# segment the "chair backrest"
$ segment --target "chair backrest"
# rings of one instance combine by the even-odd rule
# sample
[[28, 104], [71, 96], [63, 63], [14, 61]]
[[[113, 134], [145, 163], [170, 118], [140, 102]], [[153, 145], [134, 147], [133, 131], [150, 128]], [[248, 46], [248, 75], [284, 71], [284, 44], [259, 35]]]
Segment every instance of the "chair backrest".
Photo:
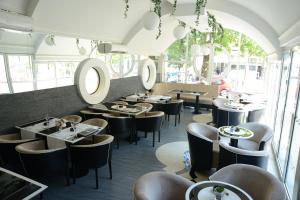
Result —
[[51, 175], [50, 171], [53, 172], [65, 172], [67, 165], [67, 151], [66, 147], [62, 147], [53, 149], [46, 149], [45, 142], [44, 140], [39, 140], [37, 141], [29, 142], [21, 144], [16, 146], [16, 150], [19, 154], [21, 160], [24, 165], [25, 169], [29, 176]]
[[106, 120], [98, 118], [91, 118], [93, 119], [89, 119], [81, 123], [90, 125], [94, 126], [97, 126], [102, 128], [106, 128], [108, 124], [108, 122]]
[[64, 116], [60, 119], [63, 119], [69, 122], [73, 122], [78, 123], [82, 121], [82, 118], [80, 116], [76, 115], [67, 115], [65, 116]]
[[96, 135], [93, 140], [87, 139], [81, 141], [77, 144], [71, 146], [71, 157], [72, 161], [75, 165], [80, 166], [91, 168], [97, 168], [106, 165], [111, 158], [112, 152], [111, 143], [113, 142], [114, 138], [113, 136], [109, 135], [101, 134], [103, 135]]
[[164, 115], [164, 112], [158, 111], [154, 111], [156, 112], [148, 112], [140, 115], [136, 117], [136, 129], [139, 131], [149, 131], [147, 132], [155, 131], [159, 131], [161, 128]]
[[16, 146], [23, 143], [32, 141], [35, 139], [21, 139], [21, 134], [19, 133], [14, 133], [10, 134], [0, 135], [0, 157], [6, 169], [7, 168], [14, 170], [14, 168], [20, 168], [20, 161], [19, 156], [15, 149]]
[[284, 186], [279, 180], [266, 170], [251, 165], [239, 164], [234, 164], [223, 168], [218, 171], [208, 178], [213, 181], [220, 181], [232, 184], [242, 189], [248, 193], [254, 200], [286, 200], [287, 198]]
[[263, 114], [264, 116], [265, 109], [263, 109], [265, 108], [261, 109], [249, 111], [247, 119], [247, 122], [260, 122], [262, 118]]
[[234, 147], [230, 146], [227, 142], [220, 141], [219, 146], [220, 144], [219, 160], [219, 164], [218, 169], [220, 169], [226, 166], [239, 163], [252, 165], [267, 169], [268, 163], [268, 152], [264, 151], [253, 151], [241, 149]]
[[167, 115], [178, 115], [180, 113], [182, 105], [183, 105], [183, 100], [173, 100], [171, 101], [166, 103], [160, 104], [160, 110], [161, 110]]
[[259, 150], [263, 150], [265, 146], [266, 143], [271, 141], [271, 140], [273, 136], [273, 130], [268, 126], [263, 124], [252, 122], [248, 123], [241, 124], [238, 126], [251, 130], [254, 134], [254, 136], [249, 139], [255, 142], [259, 145]]
[[116, 114], [111, 114], [111, 113], [109, 114], [105, 114], [103, 115], [106, 119], [108, 123], [109, 131], [109, 133], [116, 136], [116, 135], [121, 136], [129, 136], [130, 134], [129, 132], [132, 130], [135, 125], [135, 121], [134, 119], [130, 117], [120, 116]]
[[233, 111], [226, 110], [222, 108], [219, 107], [218, 109], [217, 116], [217, 127], [226, 126], [235, 126], [240, 124], [244, 122], [245, 114], [244, 112]]
[[208, 170], [212, 168], [213, 144], [213, 140], [217, 140], [218, 138], [218, 130], [215, 128], [211, 126], [205, 124], [197, 123], [190, 123], [187, 127], [188, 138], [190, 154], [191, 161], [192, 167], [196, 170]]
[[185, 197], [185, 193], [188, 188], [194, 183], [182, 177], [177, 175], [164, 172], [151, 172], [140, 177], [136, 182], [134, 188], [134, 192], [133, 190], [135, 200], [183, 200]]

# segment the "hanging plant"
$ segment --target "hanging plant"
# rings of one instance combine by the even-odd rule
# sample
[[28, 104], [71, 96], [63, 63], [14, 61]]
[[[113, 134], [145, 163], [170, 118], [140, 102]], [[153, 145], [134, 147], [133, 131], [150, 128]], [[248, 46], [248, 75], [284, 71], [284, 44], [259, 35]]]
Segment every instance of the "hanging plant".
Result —
[[173, 8], [172, 13], [173, 16], [175, 12], [177, 7], [177, 0], [174, 0]]
[[129, 0], [125, 0], [125, 5], [124, 14], [124, 18], [127, 18], [127, 14], [129, 9]]
[[201, 8], [206, 6], [207, 2], [207, 0], [196, 0], [195, 13], [197, 15], [195, 23], [196, 23], [196, 26], [200, 25], [199, 24], [199, 20], [201, 12]]
[[154, 12], [158, 15], [160, 20], [159, 21], [158, 32], [156, 38], [157, 40], [161, 35], [161, 24], [162, 26], [161, 19], [161, 0], [152, 0], [152, 2], [154, 5]]
[[223, 38], [224, 30], [223, 26], [219, 23], [217, 21], [214, 15], [213, 15], [208, 12], [207, 11], [208, 17], [208, 24], [210, 28], [211, 26], [212, 30], [212, 35], [213, 39], [216, 35], [217, 34], [221, 34], [221, 38]]

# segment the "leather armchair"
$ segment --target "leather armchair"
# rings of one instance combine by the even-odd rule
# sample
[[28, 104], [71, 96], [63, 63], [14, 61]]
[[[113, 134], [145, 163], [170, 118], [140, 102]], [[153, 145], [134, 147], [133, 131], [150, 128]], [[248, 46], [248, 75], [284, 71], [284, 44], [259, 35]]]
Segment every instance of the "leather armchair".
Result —
[[140, 177], [136, 182], [134, 188], [134, 192], [133, 190], [135, 200], [185, 200], [185, 193], [188, 188], [194, 183], [180, 176], [174, 174], [163, 172], [151, 172]]
[[236, 186], [242, 189], [248, 193], [254, 200], [287, 200], [287, 197], [285, 189], [282, 183], [275, 177], [267, 171], [261, 168], [250, 165], [240, 164], [234, 164], [223, 168], [218, 171], [208, 178], [212, 181], [220, 181], [228, 183]]
[[61, 174], [63, 173], [66, 177], [68, 183], [69, 174], [69, 170], [67, 162], [67, 150], [65, 146], [60, 147], [56, 148], [46, 148], [45, 140], [40, 140], [24, 143], [19, 145], [14, 149], [19, 153], [21, 162], [23, 163], [25, 173], [30, 177], [34, 177], [38, 178], [47, 176], [48, 177]]
[[22, 168], [19, 157], [19, 154], [16, 152], [15, 147], [20, 144], [32, 141], [35, 139], [22, 139], [20, 133], [11, 133], [13, 134], [8, 134], [0, 135], [0, 157], [2, 162], [1, 165], [6, 168], [10, 170], [18, 172], [22, 170]]
[[268, 152], [264, 151], [257, 151], [245, 150], [230, 146], [229, 144], [221, 140], [219, 144], [220, 148], [219, 157], [219, 162], [218, 169], [220, 169], [229, 165], [239, 163], [252, 165], [267, 169], [268, 163]]
[[110, 179], [112, 179], [112, 168], [111, 164], [112, 156], [112, 149], [111, 144], [113, 141], [114, 137], [110, 135], [106, 135], [102, 134], [104, 135], [97, 135], [92, 137], [94, 137], [92, 141], [87, 139], [85, 139], [79, 142], [74, 145], [71, 145], [71, 158], [73, 166], [73, 181], [75, 184], [76, 170], [78, 168], [95, 169], [96, 188], [97, 190], [99, 186], [98, 177], [98, 168], [99, 168], [106, 165], [107, 164], [109, 165], [109, 169]]
[[147, 134], [147, 132], [153, 132], [153, 141], [152, 145], [154, 148], [155, 144], [155, 133], [158, 132], [158, 140], [160, 143], [160, 130], [161, 128], [164, 115], [164, 112], [158, 111], [154, 112], [148, 112], [144, 114], [140, 115], [136, 117], [136, 130], [145, 132], [145, 138]]
[[196, 178], [195, 171], [205, 170], [209, 170], [213, 167], [213, 163], [215, 163], [218, 159], [218, 149], [213, 147], [214, 140], [218, 140], [218, 130], [215, 128], [211, 126], [205, 124], [197, 123], [190, 123], [187, 127], [187, 133], [189, 145], [190, 154], [191, 162], [191, 167], [190, 174], [192, 178]]
[[86, 124], [99, 127], [102, 128], [101, 134], [102, 133], [106, 133], [106, 129], [108, 125], [108, 122], [106, 120], [98, 118], [94, 118], [87, 120], [81, 123]]
[[269, 127], [266, 125], [258, 123], [252, 122], [251, 123], [247, 123], [241, 124], [238, 126], [251, 130], [254, 134], [254, 136], [249, 139], [245, 140], [240, 140], [238, 144], [238, 147], [243, 149], [250, 150], [264, 150], [265, 148], [265, 146], [269, 141], [270, 143], [273, 136], [273, 130]]

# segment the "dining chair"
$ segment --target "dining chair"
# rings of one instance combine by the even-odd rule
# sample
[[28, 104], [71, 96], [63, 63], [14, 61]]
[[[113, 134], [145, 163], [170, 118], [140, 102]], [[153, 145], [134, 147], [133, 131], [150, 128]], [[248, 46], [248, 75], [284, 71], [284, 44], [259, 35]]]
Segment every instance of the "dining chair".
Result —
[[158, 133], [158, 142], [160, 142], [161, 128], [164, 115], [164, 112], [158, 111], [154, 111], [156, 112], [149, 112], [136, 116], [136, 130], [145, 132], [145, 137], [147, 137], [147, 133], [150, 132], [154, 133], [153, 134], [153, 140], [152, 145], [154, 148], [155, 144], [155, 135], [157, 131]]
[[209, 125], [204, 124], [200, 123], [190, 123], [186, 128], [188, 139], [191, 163], [190, 175], [192, 178], [196, 178], [195, 171], [208, 170], [214, 167], [217, 167], [218, 155], [219, 153], [218, 146], [213, 144], [218, 140], [218, 129]]
[[248, 112], [247, 120], [245, 121], [250, 122], [258, 122], [256, 123], [260, 122], [264, 114], [265, 110], [264, 106], [263, 108], [253, 110]]
[[103, 134], [101, 133], [106, 133], [107, 125], [108, 127], [108, 122], [106, 120], [98, 118], [92, 118], [90, 119], [89, 119], [85, 121], [82, 122], [82, 124], [86, 124], [99, 127], [100, 128], [102, 128], [101, 132], [99, 133]]
[[236, 126], [244, 122], [245, 120], [245, 112], [244, 110], [240, 110], [227, 108], [223, 106], [224, 107], [218, 107], [218, 112], [217, 127], [226, 126]]
[[60, 118], [63, 119], [69, 122], [72, 122], [79, 123], [83, 120], [82, 119], [80, 116], [76, 115], [67, 115]]
[[8, 169], [16, 172], [20, 172], [22, 169], [21, 162], [20, 164], [19, 154], [16, 152], [15, 147], [20, 144], [32, 141], [35, 139], [22, 139], [21, 137], [21, 133], [12, 133], [10, 134], [6, 134], [0, 135], [0, 150], [1, 166], [2, 166]]
[[178, 175], [165, 172], [151, 172], [139, 177], [134, 186], [133, 192], [135, 200], [181, 200], [185, 199], [185, 193], [190, 186], [195, 183], [185, 178]]
[[247, 164], [257, 166], [262, 168], [267, 169], [268, 163], [268, 152], [266, 151], [260, 151], [246, 150], [238, 148], [231, 146], [226, 142], [224, 141], [220, 141], [219, 144], [219, 156], [218, 169], [220, 169], [229, 165], [241, 163], [242, 164]]
[[209, 177], [209, 180], [214, 181], [218, 181], [225, 182], [231, 184], [240, 188], [246, 192], [255, 200], [287, 200], [286, 191], [282, 182], [273, 175], [264, 169], [255, 166], [243, 164], [232, 164], [221, 169]]
[[117, 144], [117, 149], [119, 149], [119, 140], [122, 138], [129, 138], [130, 142], [132, 142], [134, 138], [136, 142], [135, 123], [135, 119], [130, 117], [125, 116], [121, 116], [118, 114], [110, 113], [108, 114], [104, 114], [103, 117], [105, 117], [108, 123], [108, 132], [109, 134], [114, 136], [116, 140]]
[[178, 123], [180, 123], [180, 114], [183, 104], [184, 101], [180, 99], [178, 100], [171, 100], [170, 102], [164, 103], [159, 104], [160, 110], [164, 112], [165, 114], [165, 118], [167, 118], [169, 122], [169, 119], [170, 115], [174, 115], [175, 117], [175, 127], [177, 124], [177, 116], [178, 118]]
[[93, 140], [86, 139], [82, 140], [75, 144], [71, 146], [70, 150], [71, 154], [71, 158], [73, 170], [73, 175], [72, 175], [74, 184], [76, 181], [76, 173], [77, 169], [85, 168], [88, 169], [94, 169], [95, 171], [96, 189], [100, 188], [99, 187], [98, 174], [98, 169], [108, 164], [109, 170], [110, 179], [112, 179], [112, 163], [111, 165], [112, 157], [112, 148], [111, 144], [114, 138], [113, 136], [109, 135], [101, 134], [103, 135], [95, 135]]
[[68, 154], [67, 150], [65, 146], [53, 148], [46, 148], [45, 140], [38, 140], [34, 141], [25, 143], [16, 146], [16, 150], [19, 154], [21, 162], [24, 168], [25, 174], [30, 177], [36, 178], [47, 177], [52, 177], [58, 175], [64, 174], [68, 184], [69, 176], [69, 170], [67, 162]]
[[239, 148], [247, 150], [264, 150], [266, 145], [267, 144], [271, 142], [273, 135], [273, 131], [269, 126], [259, 123], [252, 122], [248, 123], [240, 124], [239, 127], [242, 127], [252, 131], [254, 133], [253, 137], [250, 138], [245, 140], [239, 140], [238, 145]]

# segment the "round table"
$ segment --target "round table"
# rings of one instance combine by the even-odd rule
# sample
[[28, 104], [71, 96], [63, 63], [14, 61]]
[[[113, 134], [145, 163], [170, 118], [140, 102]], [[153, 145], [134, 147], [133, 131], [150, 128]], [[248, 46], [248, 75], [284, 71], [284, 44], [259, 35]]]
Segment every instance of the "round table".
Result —
[[219, 181], [205, 181], [197, 183], [189, 187], [185, 194], [185, 200], [213, 200], [217, 199], [213, 191], [213, 187], [220, 186], [224, 187], [224, 194], [222, 198], [220, 199], [225, 200], [254, 200], [245, 191], [241, 189], [236, 186], [232, 185], [231, 184]]
[[230, 138], [230, 145], [234, 147], [237, 147], [238, 145], [238, 140], [241, 139], [248, 139], [252, 137], [253, 137], [254, 133], [250, 130], [237, 126], [221, 126], [223, 127], [219, 127], [218, 130], [219, 132], [222, 136]]

